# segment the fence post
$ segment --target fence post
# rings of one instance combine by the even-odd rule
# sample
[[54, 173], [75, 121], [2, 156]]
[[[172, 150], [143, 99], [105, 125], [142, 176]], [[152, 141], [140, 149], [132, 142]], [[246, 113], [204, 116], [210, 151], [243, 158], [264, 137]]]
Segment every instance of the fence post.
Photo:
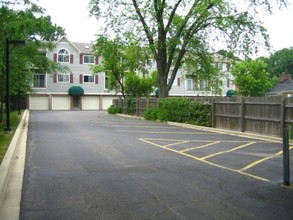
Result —
[[216, 116], [215, 107], [215, 99], [213, 96], [212, 101], [212, 127], [215, 128], [216, 126], [216, 117], [215, 114]]
[[283, 185], [288, 186], [290, 185], [290, 171], [289, 154], [289, 129], [284, 128], [283, 131], [283, 173], [284, 177], [283, 180]]
[[281, 107], [280, 122], [280, 126], [282, 130], [281, 131], [281, 135], [283, 135], [284, 129], [286, 127], [285, 122], [285, 106], [286, 108], [285, 101], [286, 101], [284, 97], [282, 96], [281, 100], [281, 104], [280, 108]]
[[244, 108], [244, 97], [241, 96], [240, 99], [240, 128], [241, 132], [244, 132], [245, 131], [244, 120], [245, 120], [244, 113], [245, 115]]

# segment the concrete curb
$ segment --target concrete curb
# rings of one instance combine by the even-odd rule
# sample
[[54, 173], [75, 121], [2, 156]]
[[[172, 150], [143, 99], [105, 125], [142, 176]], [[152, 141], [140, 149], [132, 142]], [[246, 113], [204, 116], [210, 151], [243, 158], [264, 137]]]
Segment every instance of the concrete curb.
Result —
[[0, 219], [19, 219], [20, 204], [21, 198], [22, 184], [24, 172], [25, 159], [26, 145], [28, 126], [29, 111], [25, 110], [22, 117], [20, 122], [15, 132], [11, 142], [1, 164], [0, 169]]

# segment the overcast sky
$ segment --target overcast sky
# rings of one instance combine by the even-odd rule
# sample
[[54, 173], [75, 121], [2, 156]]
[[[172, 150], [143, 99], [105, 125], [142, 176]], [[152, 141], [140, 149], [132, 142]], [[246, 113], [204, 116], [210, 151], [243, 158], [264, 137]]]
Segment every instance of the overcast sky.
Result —
[[[46, 14], [51, 16], [52, 22], [64, 28], [66, 32], [69, 39], [74, 42], [88, 42], [93, 41], [96, 39], [95, 35], [99, 33], [99, 29], [100, 25], [94, 17], [90, 18], [89, 13], [88, 4], [89, 0], [39, 0], [38, 5], [46, 9]], [[293, 29], [292, 25], [293, 17], [293, 7], [291, 4], [288, 9], [280, 11], [275, 9], [274, 15], [263, 15], [262, 19], [267, 29], [271, 39], [272, 49], [275, 51], [293, 46]], [[259, 54], [262, 55], [268, 55], [266, 54]]]

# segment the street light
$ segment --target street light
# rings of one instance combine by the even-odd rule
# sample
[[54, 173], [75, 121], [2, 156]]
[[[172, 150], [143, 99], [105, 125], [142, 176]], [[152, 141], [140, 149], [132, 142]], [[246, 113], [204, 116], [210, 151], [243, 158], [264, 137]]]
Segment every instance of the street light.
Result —
[[8, 132], [12, 130], [10, 126], [10, 95], [9, 70], [9, 46], [10, 44], [15, 45], [24, 45], [25, 43], [25, 41], [23, 40], [10, 40], [6, 39], [6, 126], [3, 130]]

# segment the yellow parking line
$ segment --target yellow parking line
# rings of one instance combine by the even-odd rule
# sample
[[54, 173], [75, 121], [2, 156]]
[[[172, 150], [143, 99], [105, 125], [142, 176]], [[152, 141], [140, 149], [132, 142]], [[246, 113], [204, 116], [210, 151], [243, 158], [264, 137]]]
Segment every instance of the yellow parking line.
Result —
[[179, 141], [177, 142], [165, 145], [163, 145], [164, 147], [168, 147], [181, 144], [187, 143], [190, 141]]
[[257, 142], [249, 142], [249, 143], [236, 147], [226, 151], [223, 151], [208, 155], [204, 157], [200, 158], [200, 159], [204, 160], [218, 155], [232, 152], [245, 147], [255, 144]]
[[220, 141], [217, 141], [203, 145], [195, 147], [182, 150], [179, 152], [186, 152], [191, 150], [203, 148], [209, 146], [214, 145], [218, 143], [220, 143]]
[[251, 177], [252, 178], [260, 180], [265, 182], [269, 182], [269, 180], [268, 179], [257, 176], [237, 170], [230, 168], [217, 164], [207, 161], [189, 154], [175, 150], [171, 148], [168, 148], [164, 146], [154, 143], [148, 140], [143, 138], [140, 138], [138, 139], [144, 142], [148, 143], [152, 145], [163, 149], [168, 150], [181, 155], [197, 160], [210, 165], [216, 167], [226, 170], [236, 173]]
[[[271, 159], [280, 155], [282, 155], [283, 151], [282, 149], [281, 151], [280, 151], [273, 155], [268, 157], [263, 158], [252, 163], [238, 170], [238, 171], [242, 171], [241, 172], [251, 168], [267, 160]], [[292, 145], [289, 149], [289, 150], [293, 149], [293, 147]]]

